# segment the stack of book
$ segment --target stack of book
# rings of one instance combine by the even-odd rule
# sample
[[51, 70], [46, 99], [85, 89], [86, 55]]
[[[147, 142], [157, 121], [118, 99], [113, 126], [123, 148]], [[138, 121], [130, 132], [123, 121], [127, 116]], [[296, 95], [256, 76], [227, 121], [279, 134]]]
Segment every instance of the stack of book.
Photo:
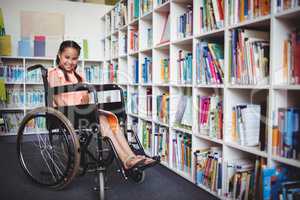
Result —
[[129, 6], [130, 12], [130, 19], [131, 21], [137, 18], [139, 18], [140, 14], [139, 12], [140, 10], [140, 0], [130, 0]]
[[277, 111], [278, 119], [278, 127], [274, 127], [273, 129], [272, 136], [272, 149], [273, 155], [274, 155], [300, 160], [300, 131], [299, 127], [300, 123], [300, 109], [295, 107], [291, 107], [287, 108], [278, 108], [278, 113]]
[[177, 63], [178, 63], [178, 83], [181, 84], [192, 84], [192, 54], [193, 53], [182, 50], [179, 50], [178, 55]]
[[269, 72], [269, 54], [270, 50], [269, 37], [269, 33], [267, 32], [254, 30], [242, 29], [236, 29], [231, 32], [230, 47], [230, 58], [229, 56], [230, 70], [229, 74], [230, 76], [230, 80], [232, 84], [268, 84]]
[[170, 75], [170, 59], [168, 58], [163, 58], [165, 59], [161, 59], [160, 62], [160, 64], [161, 62], [160, 67], [161, 65], [160, 70], [161, 68], [160, 73], [160, 77], [161, 83], [169, 83]]
[[24, 118], [24, 114], [22, 113], [2, 113], [2, 117], [4, 121], [4, 125], [5, 129], [4, 128], [4, 133], [13, 133], [17, 132], [17, 131], [22, 120]]
[[187, 12], [182, 15], [180, 15], [177, 19], [177, 37], [178, 39], [187, 37], [193, 35], [193, 5], [187, 5]]
[[168, 124], [169, 122], [169, 117], [170, 105], [169, 94], [165, 93], [156, 97], [157, 113], [157, 118], [160, 122]]
[[119, 2], [118, 2], [115, 7], [111, 12], [111, 22], [112, 30], [115, 30], [123, 26], [128, 23], [127, 10], [127, 0], [123, 0]]
[[225, 178], [224, 183], [225, 181], [224, 195], [226, 198], [233, 199], [263, 199], [262, 196], [262, 169], [265, 164], [265, 160], [261, 158], [257, 158], [254, 162], [252, 159], [242, 159], [226, 161], [224, 164], [225, 166]]
[[110, 83], [117, 83], [118, 81], [118, 63], [108, 63], [108, 79]]
[[191, 174], [191, 159], [192, 159], [191, 155], [192, 141], [191, 136], [192, 135], [177, 131], [172, 136], [172, 166], [177, 169], [182, 171], [188, 174]]
[[1, 107], [4, 108], [19, 108], [24, 106], [25, 102], [25, 97], [23, 89], [19, 88], [12, 87], [14, 88], [8, 87], [6, 90], [7, 94], [7, 98], [8, 100], [4, 102], [1, 102]]
[[228, 16], [229, 24], [232, 25], [248, 20], [263, 16], [270, 14], [270, 0], [249, 0], [245, 1], [233, 0], [228, 2]]
[[[300, 33], [299, 29], [296, 29], [288, 34], [288, 37], [284, 40], [283, 45], [283, 61], [281, 70], [282, 72], [280, 76], [281, 77], [276, 77], [280, 80], [275, 80], [279, 83], [290, 84], [300, 84], [300, 56], [299, 58], [300, 50]], [[276, 73], [278, 73], [277, 70]]]
[[153, 7], [153, 0], [141, 0], [141, 9], [142, 15], [143, 15], [151, 11]]
[[194, 152], [194, 156], [195, 182], [198, 185], [207, 187], [210, 191], [215, 192], [219, 195], [221, 195], [222, 187], [222, 152], [221, 148], [217, 147], [210, 147], [212, 148], [198, 149]]
[[131, 52], [135, 52], [139, 50], [138, 35], [138, 29], [136, 28], [131, 28], [129, 34], [130, 41], [129, 42], [129, 47]]
[[150, 152], [151, 152], [152, 136], [152, 124], [148, 122], [143, 121], [142, 124], [142, 144], [145, 150], [149, 151]]
[[298, 0], [277, 0], [276, 2], [277, 12], [278, 12], [289, 9], [294, 8], [298, 6], [300, 6], [300, 1]]
[[22, 65], [18, 65], [12, 64], [14, 65], [6, 64], [0, 64], [0, 77], [3, 77], [5, 81], [5, 83], [23, 83], [24, 79], [24, 69]]
[[146, 83], [151, 83], [152, 81], [152, 58], [150, 57], [145, 57], [144, 59], [144, 63], [142, 63], [142, 77], [143, 83], [148, 84]]
[[29, 89], [27, 90], [26, 91], [26, 97], [25, 95], [26, 101], [26, 106], [31, 107], [36, 107], [45, 105], [44, 103], [45, 97], [44, 93], [44, 89]]
[[133, 79], [133, 83], [138, 84], [139, 82], [139, 66], [138, 59], [134, 59], [133, 61], [132, 70]]
[[224, 70], [223, 72], [224, 66], [224, 49], [223, 45], [215, 43], [206, 43], [208, 42], [201, 41], [196, 44], [196, 80], [198, 84], [222, 84], [224, 81]]
[[213, 95], [211, 96], [198, 96], [197, 100], [199, 109], [198, 114], [198, 121], [199, 133], [205, 135], [207, 135], [213, 138], [222, 139], [223, 137], [223, 103], [221, 97], [217, 95]]
[[89, 65], [91, 66], [87, 66], [84, 68], [85, 72], [85, 80], [89, 83], [98, 83], [98, 84], [103, 82], [103, 71], [101, 66], [97, 65]]
[[154, 139], [154, 146], [153, 150], [154, 150], [153, 154], [155, 155], [159, 155], [161, 158], [161, 160], [168, 163], [169, 161], [169, 137], [168, 128], [161, 126], [155, 126]]
[[224, 8], [223, 1], [221, 0], [199, 0], [200, 9], [199, 14], [200, 18], [199, 19], [199, 23], [200, 31], [201, 33], [213, 30], [222, 28], [224, 25]]
[[260, 145], [260, 127], [261, 111], [261, 107], [260, 105], [250, 104], [240, 104], [235, 106], [234, 105], [232, 112], [232, 118], [231, 137], [233, 141], [238, 143], [243, 146], [255, 146]]
[[147, 88], [146, 91], [146, 116], [151, 118], [152, 116], [152, 88]]
[[174, 125], [179, 127], [191, 130], [192, 126], [192, 100], [191, 91], [187, 91], [186, 94], [185, 94], [181, 96], [177, 105], [177, 110], [175, 116]]

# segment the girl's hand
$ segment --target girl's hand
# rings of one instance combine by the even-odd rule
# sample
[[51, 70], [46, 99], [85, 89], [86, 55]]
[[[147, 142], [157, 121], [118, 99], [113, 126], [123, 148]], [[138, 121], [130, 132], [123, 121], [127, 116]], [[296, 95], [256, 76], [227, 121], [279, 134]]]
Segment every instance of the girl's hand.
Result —
[[88, 104], [89, 102], [89, 97], [88, 93], [84, 93], [86, 94], [82, 95], [81, 102], [83, 104]]

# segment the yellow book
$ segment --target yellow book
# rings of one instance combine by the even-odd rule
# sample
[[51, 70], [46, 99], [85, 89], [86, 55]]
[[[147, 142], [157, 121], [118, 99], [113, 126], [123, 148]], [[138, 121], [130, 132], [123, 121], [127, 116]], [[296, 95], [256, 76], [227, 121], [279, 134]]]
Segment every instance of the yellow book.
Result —
[[0, 36], [0, 55], [3, 56], [11, 56], [12, 52], [11, 43], [11, 36], [9, 35], [3, 35], [5, 36]]
[[232, 138], [234, 142], [236, 142], [238, 138], [237, 136], [236, 129], [236, 111], [234, 108], [232, 111], [232, 125], [231, 134], [231, 138]]

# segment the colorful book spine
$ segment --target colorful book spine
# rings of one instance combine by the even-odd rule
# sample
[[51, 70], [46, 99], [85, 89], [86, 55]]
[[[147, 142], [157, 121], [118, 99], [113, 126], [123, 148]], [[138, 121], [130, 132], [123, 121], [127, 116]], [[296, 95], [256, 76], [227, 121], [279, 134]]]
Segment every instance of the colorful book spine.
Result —
[[176, 68], [178, 69], [177, 72], [178, 77], [177, 79], [179, 84], [192, 84], [192, 71], [193, 73], [192, 66], [192, 53], [181, 50], [179, 50], [178, 55], [177, 63], [178, 67]]
[[157, 113], [157, 118], [160, 122], [168, 124], [169, 122], [169, 115], [170, 107], [169, 98], [169, 94], [165, 93], [165, 94], [160, 95], [156, 97]]
[[223, 103], [221, 97], [217, 95], [214, 95], [210, 96], [199, 96], [197, 97], [198, 101], [198, 121], [199, 133], [205, 135], [207, 135], [213, 138], [222, 139], [223, 137]]
[[143, 15], [151, 11], [153, 7], [153, 1], [151, 0], [141, 0], [141, 9], [142, 15]]
[[222, 0], [199, 0], [199, 21], [200, 33], [222, 28], [224, 27], [224, 5]]
[[223, 69], [224, 63], [224, 53], [223, 49], [224, 49], [223, 45], [222, 45], [215, 43], [208, 43], [203, 41], [196, 43], [196, 80], [198, 84], [222, 84], [224, 81], [224, 73]]
[[101, 66], [97, 65], [89, 65], [91, 66], [87, 66], [83, 69], [85, 69], [85, 80], [89, 83], [95, 83], [93, 84], [99, 83], [97, 84], [103, 83], [104, 79], [103, 81], [103, 70]]
[[132, 68], [133, 82], [134, 84], [138, 84], [139, 82], [139, 66], [138, 59], [134, 59], [133, 62]]
[[142, 62], [142, 77], [143, 83], [151, 83], [152, 81], [152, 58], [145, 57], [144, 62], [143, 64]]
[[145, 150], [146, 150], [150, 152], [153, 150], [151, 150], [152, 146], [152, 124], [150, 123], [144, 122], [143, 120], [142, 125], [142, 144]]
[[191, 141], [192, 143], [191, 135], [189, 134], [177, 131], [172, 136], [172, 155], [173, 153], [172, 160], [172, 166], [175, 168], [188, 174], [191, 174], [192, 169], [191, 168], [191, 162], [192, 164], [191, 158], [192, 160], [191, 151]]
[[31, 108], [45, 105], [44, 99], [45, 101], [44, 89], [29, 89], [27, 90], [26, 91], [25, 97], [26, 99], [26, 105], [27, 107], [31, 107]]
[[5, 81], [5, 83], [23, 83], [24, 81], [24, 67], [20, 65], [13, 65], [7, 64], [9, 65], [0, 64], [1, 77], [3, 77]]
[[177, 19], [177, 38], [184, 38], [193, 35], [193, 6], [191, 5], [187, 5], [187, 10], [184, 14], [179, 16]]
[[294, 8], [298, 6], [300, 6], [300, 4], [299, 0], [277, 0], [276, 3], [277, 12], [280, 12], [285, 10]]
[[3, 134], [8, 133], [13, 133], [17, 132], [18, 129], [23, 118], [24, 118], [24, 114], [22, 113], [2, 113], [2, 117], [4, 122], [4, 128], [5, 129], [1, 130]]
[[161, 161], [163, 161], [169, 163], [169, 137], [168, 128], [161, 126], [157, 126], [155, 127], [154, 140], [154, 149], [153, 155], [158, 155], [161, 157]]
[[138, 30], [135, 28], [134, 28], [130, 29], [129, 37], [130, 35], [129, 47], [131, 52], [134, 52], [138, 51], [139, 47], [138, 38]]
[[163, 58], [165, 59], [161, 59], [160, 64], [160, 77], [161, 83], [169, 83], [170, 77], [170, 59], [168, 58]]

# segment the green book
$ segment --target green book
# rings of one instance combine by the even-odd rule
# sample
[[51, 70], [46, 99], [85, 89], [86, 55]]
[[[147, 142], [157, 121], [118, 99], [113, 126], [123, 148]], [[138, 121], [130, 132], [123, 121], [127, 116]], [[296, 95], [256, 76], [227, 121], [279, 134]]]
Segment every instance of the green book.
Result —
[[88, 57], [88, 41], [85, 39], [83, 39], [83, 57], [84, 59], [88, 59], [89, 55]]

